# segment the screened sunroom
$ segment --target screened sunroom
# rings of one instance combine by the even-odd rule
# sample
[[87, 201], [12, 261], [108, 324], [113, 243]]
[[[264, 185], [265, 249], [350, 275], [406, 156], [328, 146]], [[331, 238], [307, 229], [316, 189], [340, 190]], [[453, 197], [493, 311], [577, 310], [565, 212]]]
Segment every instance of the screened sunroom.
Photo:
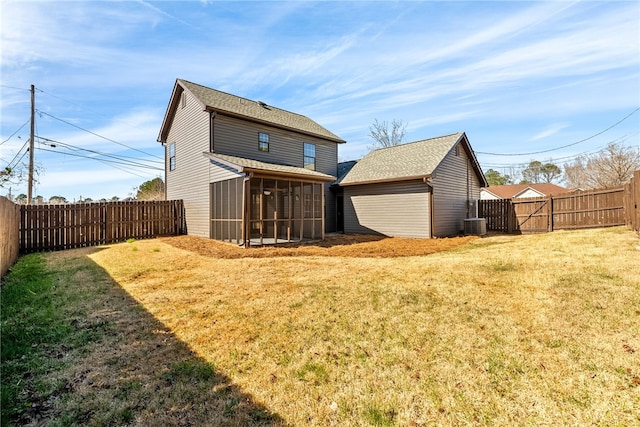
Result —
[[260, 246], [270, 244], [297, 242], [305, 240], [318, 240], [324, 238], [324, 183], [336, 179], [331, 176], [302, 168], [272, 164], [228, 156], [210, 154], [213, 166], [233, 167], [237, 173], [234, 178], [217, 181], [210, 184], [211, 216], [211, 238], [235, 243], [246, 246]]

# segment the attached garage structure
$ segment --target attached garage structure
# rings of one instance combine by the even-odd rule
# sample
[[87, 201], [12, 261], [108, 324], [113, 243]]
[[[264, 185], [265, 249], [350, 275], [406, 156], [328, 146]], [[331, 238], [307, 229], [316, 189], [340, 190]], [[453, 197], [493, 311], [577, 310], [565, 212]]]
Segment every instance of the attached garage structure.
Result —
[[370, 233], [401, 237], [431, 237], [430, 208], [430, 188], [422, 180], [385, 183], [356, 186], [349, 186], [344, 188], [345, 232], [354, 233]]
[[349, 233], [370, 233], [388, 236], [429, 238], [456, 235], [463, 230], [465, 219], [475, 217], [475, 205], [480, 193], [480, 188], [486, 185], [486, 181], [465, 133], [457, 133], [450, 135], [428, 139], [373, 151], [357, 163], [342, 179], [339, 184], [343, 190], [344, 206], [344, 232]]

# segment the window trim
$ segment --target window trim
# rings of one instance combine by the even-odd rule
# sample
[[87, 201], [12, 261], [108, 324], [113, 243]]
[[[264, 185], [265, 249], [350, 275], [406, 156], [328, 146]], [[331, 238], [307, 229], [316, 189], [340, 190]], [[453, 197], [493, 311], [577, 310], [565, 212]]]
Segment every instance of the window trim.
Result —
[[176, 167], [175, 142], [173, 142], [169, 144], [168, 151], [168, 161], [169, 171], [173, 171], [177, 168]]
[[263, 132], [259, 132], [258, 135], [258, 150], [262, 152], [269, 152], [270, 150], [270, 137], [268, 133]]
[[[316, 145], [311, 143], [303, 142], [303, 168], [315, 171], [316, 169], [316, 161], [317, 157], [316, 152]], [[311, 150], [312, 148], [312, 154]]]

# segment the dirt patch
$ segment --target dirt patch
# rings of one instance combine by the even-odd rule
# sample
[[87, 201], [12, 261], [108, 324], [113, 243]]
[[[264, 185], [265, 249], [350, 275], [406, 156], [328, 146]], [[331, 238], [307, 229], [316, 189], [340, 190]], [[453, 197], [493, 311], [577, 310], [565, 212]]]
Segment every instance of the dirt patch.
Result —
[[227, 259], [250, 258], [262, 258], [302, 256], [352, 257], [359, 258], [383, 258], [417, 256], [427, 255], [452, 249], [478, 238], [474, 236], [430, 239], [404, 238], [390, 238], [377, 236], [357, 235], [329, 235], [322, 241], [250, 248], [244, 248], [234, 244], [196, 236], [179, 236], [159, 239], [163, 242], [177, 248], [191, 251], [203, 256]]

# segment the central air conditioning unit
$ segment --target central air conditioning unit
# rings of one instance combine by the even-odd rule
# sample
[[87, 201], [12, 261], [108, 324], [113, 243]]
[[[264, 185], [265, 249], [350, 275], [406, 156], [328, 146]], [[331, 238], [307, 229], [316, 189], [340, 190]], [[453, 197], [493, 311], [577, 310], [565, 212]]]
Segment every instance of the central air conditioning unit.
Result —
[[464, 235], [476, 235], [480, 236], [485, 235], [487, 231], [486, 228], [486, 218], [469, 218], [464, 220]]

